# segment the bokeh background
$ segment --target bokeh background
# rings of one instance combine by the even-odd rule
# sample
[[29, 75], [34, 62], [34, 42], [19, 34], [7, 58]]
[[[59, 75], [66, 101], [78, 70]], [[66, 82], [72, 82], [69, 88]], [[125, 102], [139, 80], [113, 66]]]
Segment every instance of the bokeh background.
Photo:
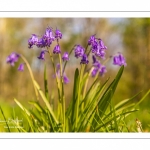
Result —
[[[54, 101], [57, 96], [57, 91], [55, 87], [55, 82], [53, 76], [53, 70], [48, 55], [45, 61], [40, 61], [37, 57], [40, 53], [41, 49], [36, 48], [30, 49], [28, 47], [28, 40], [32, 34], [42, 35], [47, 27], [49, 26], [54, 29], [58, 28], [63, 33], [63, 37], [60, 43], [62, 52], [67, 51], [69, 52], [72, 47], [76, 44], [80, 44], [85, 47], [90, 36], [94, 34], [103, 40], [108, 49], [106, 58], [119, 52], [122, 52], [126, 59], [127, 65], [125, 68], [124, 72], [113, 99], [114, 103], [117, 103], [124, 99], [131, 97], [142, 90], [142, 93], [134, 100], [137, 101], [150, 89], [150, 18], [0, 18], [0, 105], [4, 108], [11, 108], [15, 106], [14, 97], [23, 103], [27, 104], [29, 100], [33, 100], [35, 95], [33, 87], [27, 68], [25, 68], [24, 72], [18, 72], [17, 70], [19, 63], [18, 63], [13, 67], [6, 63], [6, 57], [12, 52], [20, 53], [26, 57], [30, 64], [36, 79], [44, 90], [43, 79], [44, 64], [47, 63], [48, 76], [49, 92], [50, 98]], [[137, 118], [141, 121], [145, 131], [150, 131], [150, 94], [139, 107], [141, 110], [128, 118], [128, 124], [132, 132], [132, 126], [134, 126], [135, 119]], [[66, 68], [66, 73], [70, 80], [70, 83], [65, 86], [65, 93], [67, 96], [67, 104], [69, 103], [72, 94], [73, 78], [74, 72], [76, 67], [79, 67], [79, 60], [75, 59], [72, 54], [70, 61]], [[120, 67], [112, 65], [112, 59], [110, 59], [106, 66], [107, 66], [107, 72], [104, 77], [101, 77], [100, 80], [105, 81], [109, 77], [113, 79]], [[55, 63], [58, 64], [58, 59], [55, 55]], [[50, 48], [53, 49], [54, 45]]]

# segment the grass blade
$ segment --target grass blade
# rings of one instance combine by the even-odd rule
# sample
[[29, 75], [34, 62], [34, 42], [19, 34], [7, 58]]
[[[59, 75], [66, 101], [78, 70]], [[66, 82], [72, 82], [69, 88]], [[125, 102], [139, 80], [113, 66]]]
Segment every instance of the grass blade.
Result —
[[78, 88], [79, 82], [78, 84], [79, 80], [79, 72], [78, 68], [75, 70], [74, 81], [73, 96], [72, 108], [71, 117], [72, 131], [74, 131], [76, 127], [76, 125], [74, 123], [76, 122], [77, 124], [77, 120], [76, 116], [78, 112], [78, 104], [79, 106], [78, 97]]
[[2, 109], [0, 105], [0, 109], [4, 119], [7, 126], [9, 132], [12, 132], [10, 130], [6, 119]]
[[39, 92], [40, 96], [41, 94], [42, 99], [46, 105], [46, 106], [50, 112], [50, 114], [51, 114], [53, 118], [56, 123], [57, 124], [58, 124], [58, 120], [57, 120], [53, 111], [47, 99], [42, 91], [36, 81], [34, 81], [34, 83], [36, 87]]
[[48, 89], [48, 85], [47, 74], [46, 65], [45, 63], [44, 72], [44, 85], [45, 91], [45, 95], [47, 99], [48, 100], [49, 100], [49, 96], [48, 92], [49, 94]]

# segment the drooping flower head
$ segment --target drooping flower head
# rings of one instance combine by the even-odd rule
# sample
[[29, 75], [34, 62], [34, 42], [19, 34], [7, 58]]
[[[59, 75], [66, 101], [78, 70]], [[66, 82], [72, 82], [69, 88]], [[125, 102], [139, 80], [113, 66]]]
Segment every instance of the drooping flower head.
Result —
[[96, 58], [95, 55], [92, 55], [93, 62], [93, 66], [97, 68], [100, 68], [101, 64], [100, 63]]
[[60, 46], [58, 45], [57, 44], [54, 48], [53, 52], [54, 54], [58, 54], [61, 53]]
[[20, 55], [14, 52], [13, 52], [7, 57], [6, 61], [8, 64], [9, 62], [11, 66], [14, 66], [14, 63], [18, 61], [18, 59], [20, 56]]
[[61, 34], [60, 30], [56, 29], [55, 32], [55, 38], [58, 39], [60, 38], [61, 40], [62, 36], [62, 32]]
[[19, 65], [18, 70], [19, 71], [24, 71], [24, 63], [23, 63]]
[[95, 35], [93, 35], [89, 38], [88, 43], [88, 45], [93, 45], [96, 41]]
[[119, 55], [114, 56], [113, 59], [113, 64], [116, 65], [122, 66], [122, 65], [126, 66], [126, 64], [127, 66], [126, 61], [124, 57], [120, 52]]
[[42, 38], [43, 38], [45, 45], [45, 46], [50, 47], [50, 46], [55, 39], [55, 36], [54, 38], [52, 28], [48, 27], [45, 32], [45, 33]]
[[89, 62], [88, 58], [86, 54], [85, 53], [82, 57], [80, 64], [88, 64]]
[[95, 77], [99, 69], [95, 67], [94, 67], [92, 71], [92, 77]]
[[45, 54], [46, 50], [42, 50], [39, 56], [39, 57], [36, 58], [40, 59], [45, 60]]
[[69, 79], [64, 73], [63, 78], [63, 80], [65, 84], [69, 83]]
[[80, 45], [76, 45], [74, 50], [75, 54], [75, 56], [76, 58], [81, 57], [85, 54], [84, 53], [85, 49], [81, 46]]
[[92, 44], [91, 49], [92, 53], [96, 53], [98, 49], [98, 42], [96, 41], [95, 40]]
[[102, 40], [101, 39], [97, 39], [99, 40], [100, 49], [106, 50], [107, 48], [104, 44]]
[[46, 40], [45, 40], [42, 38], [40, 38], [36, 44], [36, 45], [38, 48], [42, 48], [46, 47], [47, 43], [46, 45]]
[[62, 61], [69, 61], [69, 56], [68, 52], [65, 52], [63, 55], [62, 59], [64, 60]]
[[53, 35], [52, 28], [48, 27], [46, 30], [44, 36], [43, 34], [43, 38], [48, 39], [52, 41], [56, 40], [55, 39], [55, 37]]
[[28, 40], [28, 44], [29, 46], [27, 47], [32, 48], [34, 44], [35, 45], [36, 45], [38, 41], [38, 39], [37, 35], [33, 34], [32, 34], [31, 38]]
[[103, 65], [102, 65], [99, 72], [101, 76], [105, 75], [103, 74], [107, 72], [106, 67]]
[[105, 51], [107, 48], [104, 44], [102, 40], [100, 39], [94, 39], [91, 43], [91, 49], [92, 53], [93, 53], [97, 56], [103, 59], [105, 59], [105, 56], [106, 52]]
[[105, 56], [106, 52], [102, 49], [98, 48], [96, 52], [95, 51], [95, 55], [103, 59], [105, 59]]
[[92, 77], [95, 77], [98, 72], [100, 72], [98, 73], [102, 76], [105, 75], [103, 74], [107, 72], [106, 67], [99, 62], [101, 61], [98, 61], [94, 55], [92, 56], [93, 62], [93, 68], [92, 73]]

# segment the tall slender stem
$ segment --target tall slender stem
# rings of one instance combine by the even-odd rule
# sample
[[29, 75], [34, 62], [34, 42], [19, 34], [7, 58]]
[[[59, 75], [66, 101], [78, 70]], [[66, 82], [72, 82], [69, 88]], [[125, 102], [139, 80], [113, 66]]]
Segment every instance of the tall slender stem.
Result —
[[57, 89], [58, 89], [59, 102], [61, 102], [61, 99], [60, 88], [58, 80], [58, 78], [55, 66], [53, 58], [50, 50], [48, 50], [49, 54], [53, 67], [56, 78]]
[[35, 86], [34, 81], [35, 80], [31, 69], [29, 64], [25, 57], [22, 55], [19, 56], [23, 59], [23, 60], [27, 66], [28, 70], [29, 70], [30, 76], [32, 80], [35, 92], [37, 100], [39, 100], [39, 97], [37, 89]]
[[88, 77], [85, 84], [83, 92], [83, 99], [84, 99], [87, 87], [89, 79], [90, 76], [93, 69], [93, 67], [92, 67], [89, 72], [88, 75]]
[[63, 75], [62, 64], [62, 60], [60, 52], [59, 54], [59, 58], [60, 66], [60, 70], [61, 84], [61, 90], [62, 94], [61, 92], [62, 105], [63, 119], [63, 132], [65, 132], [65, 102], [64, 89]]
[[[66, 66], [68, 61], [66, 61], [63, 68], [63, 74], [65, 70], [65, 68]], [[69, 55], [69, 57], [74, 49], [74, 47], [77, 45], [73, 45], [75, 46], [70, 50]]]

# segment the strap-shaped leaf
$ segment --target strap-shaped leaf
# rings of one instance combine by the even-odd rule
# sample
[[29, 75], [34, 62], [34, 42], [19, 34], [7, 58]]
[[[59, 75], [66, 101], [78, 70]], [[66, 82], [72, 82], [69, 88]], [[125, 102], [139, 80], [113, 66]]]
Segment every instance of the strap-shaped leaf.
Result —
[[[91, 104], [92, 104], [91, 110], [90, 111], [90, 107], [87, 109], [84, 110], [87, 111], [83, 113], [83, 117], [82, 115], [81, 118], [83, 120], [79, 120], [81, 121], [80, 126], [78, 129], [78, 131], [84, 130], [87, 126], [88, 125], [88, 121], [92, 121], [92, 126], [95, 128], [98, 123], [94, 120], [98, 120], [100, 116], [101, 119], [102, 117], [105, 113], [106, 110], [110, 103], [110, 99], [111, 100], [116, 88], [119, 81], [123, 72], [124, 66], [122, 66], [119, 71], [116, 77], [105, 91], [103, 95], [101, 97], [99, 94], [101, 90], [102, 89], [98, 90], [98, 93], [95, 93], [95, 98], [93, 99]], [[100, 97], [98, 101], [97, 100], [98, 97]], [[105, 85], [104, 83], [103, 87]], [[91, 120], [92, 118], [93, 120], [93, 121]], [[93, 116], [94, 113], [94, 118]], [[95, 104], [93, 103], [95, 102]], [[93, 101], [94, 99], [94, 102]]]
[[75, 130], [75, 122], [77, 122], [78, 117], [77, 119], [78, 116], [77, 115], [78, 111], [77, 113], [79, 105], [78, 98], [78, 93], [79, 79], [79, 72], [78, 68], [75, 70], [74, 81], [73, 96], [73, 100], [71, 110], [72, 110], [71, 113], [71, 123], [73, 126], [72, 125], [72, 130]]
[[45, 95], [47, 99], [48, 101], [49, 99], [48, 90], [48, 86], [47, 73], [46, 65], [45, 64], [44, 73], [44, 85], [45, 91]]
[[34, 79], [34, 83], [36, 87], [39, 92], [39, 94], [40, 94], [42, 99], [46, 105], [46, 106], [50, 112], [50, 114], [51, 114], [53, 118], [56, 123], [57, 124], [58, 124], [58, 120], [57, 120], [53, 111], [46, 97], [45, 96], [45, 95], [40, 88], [36, 81]]
[[96, 108], [98, 103], [98, 99], [105, 88], [106, 85], [109, 79], [107, 80], [106, 81], [100, 88], [100, 86], [98, 82], [96, 85], [92, 88], [94, 89], [89, 89], [92, 91], [88, 93], [94, 94], [92, 95], [88, 98], [92, 98], [88, 104], [86, 106], [83, 113], [82, 114], [80, 118], [79, 124], [78, 131], [83, 131], [86, 127], [88, 123], [88, 122], [95, 112], [94, 111]]
[[[99, 101], [98, 105], [97, 106], [98, 114], [96, 112], [94, 117], [97, 121], [99, 117], [100, 115], [101, 119], [104, 115], [107, 108], [108, 107], [113, 96], [119, 81], [122, 75], [124, 68], [124, 66], [122, 66], [118, 72], [118, 75], [117, 73], [116, 77], [109, 86], [106, 90], [105, 92]], [[94, 120], [93, 120], [93, 123], [92, 123], [95, 128], [97, 124]], [[99, 116], [97, 115], [99, 114]]]
[[[108, 120], [103, 124], [97, 125], [97, 126], [94, 131], [95, 132], [99, 130], [101, 128], [109, 124], [116, 118], [116, 119], [120, 117], [120, 113], [119, 115], [115, 115], [117, 116], [111, 118]], [[134, 112], [138, 111], [138, 109], [133, 109], [135, 110], [130, 110], [126, 112], [125, 112], [121, 114], [125, 116], [125, 117], [130, 114]]]

